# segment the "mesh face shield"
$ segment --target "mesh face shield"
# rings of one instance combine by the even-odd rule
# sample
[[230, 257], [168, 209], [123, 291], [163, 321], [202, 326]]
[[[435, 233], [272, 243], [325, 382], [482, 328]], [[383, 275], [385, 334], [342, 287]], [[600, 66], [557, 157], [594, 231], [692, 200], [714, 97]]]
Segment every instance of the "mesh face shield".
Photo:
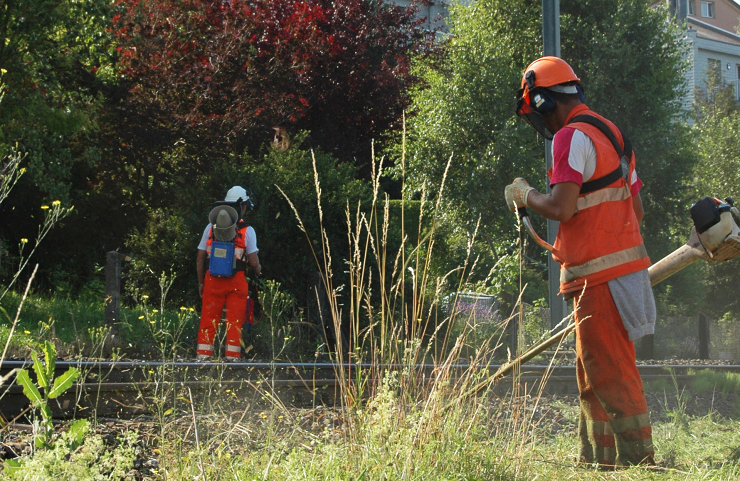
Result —
[[518, 117], [526, 121], [533, 129], [547, 140], [552, 140], [554, 135], [547, 129], [543, 115], [533, 110], [529, 103], [529, 92], [522, 88], [517, 93], [516, 113]]

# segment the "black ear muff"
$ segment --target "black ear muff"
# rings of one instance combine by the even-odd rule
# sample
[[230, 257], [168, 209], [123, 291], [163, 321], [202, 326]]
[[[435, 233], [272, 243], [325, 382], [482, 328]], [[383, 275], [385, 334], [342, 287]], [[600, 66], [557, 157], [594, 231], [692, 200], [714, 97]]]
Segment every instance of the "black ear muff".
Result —
[[535, 88], [529, 91], [530, 99], [530, 105], [533, 110], [543, 115], [553, 112], [556, 108], [556, 102], [546, 89]]
[[529, 104], [531, 109], [536, 112], [543, 115], [553, 112], [556, 108], [556, 103], [554, 99], [545, 89], [536, 87], [535, 84], [535, 72], [532, 69], [525, 74], [525, 79], [527, 84], [529, 95]]

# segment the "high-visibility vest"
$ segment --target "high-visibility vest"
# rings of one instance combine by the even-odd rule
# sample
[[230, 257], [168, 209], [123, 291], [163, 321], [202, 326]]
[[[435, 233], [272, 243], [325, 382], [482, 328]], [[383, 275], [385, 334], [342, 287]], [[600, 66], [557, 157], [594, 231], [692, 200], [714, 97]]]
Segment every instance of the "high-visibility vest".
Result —
[[[635, 168], [634, 154], [630, 154], [628, 174], [599, 189], [579, 195], [576, 212], [570, 220], [560, 223], [552, 254], [554, 259], [561, 264], [560, 279], [560, 293], [567, 293], [583, 289], [584, 284], [594, 286], [650, 266], [650, 261], [643, 243], [634, 209], [629, 180]], [[620, 156], [608, 138], [595, 126], [582, 122], [566, 123], [575, 117], [583, 114], [595, 117], [605, 123], [623, 147], [624, 141], [620, 131], [614, 124], [583, 105], [579, 105], [570, 112], [565, 124], [586, 134], [593, 142], [596, 152], [596, 168], [591, 180], [599, 179], [615, 171], [620, 165]]]

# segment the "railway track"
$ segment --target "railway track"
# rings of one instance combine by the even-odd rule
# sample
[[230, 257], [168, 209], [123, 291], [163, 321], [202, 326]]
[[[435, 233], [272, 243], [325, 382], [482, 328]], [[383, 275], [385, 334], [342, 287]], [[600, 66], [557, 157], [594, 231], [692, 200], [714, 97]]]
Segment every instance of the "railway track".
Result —
[[[76, 383], [64, 394], [51, 402], [52, 413], [58, 418], [90, 416], [126, 418], [137, 415], [163, 411], [170, 405], [192, 397], [197, 409], [248, 402], [255, 405], [277, 403], [288, 405], [334, 405], [338, 389], [336, 372], [337, 366], [331, 363], [218, 363], [139, 361], [56, 361], [57, 376], [74, 366], [83, 373]], [[522, 393], [577, 394], [575, 366], [558, 366], [524, 365], [516, 377], [508, 376], [492, 387], [496, 394], [502, 395], [516, 387]], [[642, 365], [638, 366], [646, 386], [684, 387], [696, 376], [691, 372], [700, 369], [740, 373], [739, 365]], [[21, 417], [29, 411], [29, 403], [20, 386], [15, 383], [15, 370], [28, 369], [34, 380], [30, 361], [4, 361], [0, 369], [0, 375], [7, 380], [0, 390], [0, 415], [6, 422]], [[373, 366], [361, 364], [346, 364], [342, 366], [350, 380], [360, 369], [365, 377], [372, 376]], [[432, 365], [419, 365], [416, 371], [421, 382], [434, 378], [437, 369]], [[453, 379], [471, 367], [467, 365], [452, 366]], [[493, 365], [486, 368], [491, 374], [500, 366]], [[402, 369], [406, 366], [384, 366], [384, 369]]]

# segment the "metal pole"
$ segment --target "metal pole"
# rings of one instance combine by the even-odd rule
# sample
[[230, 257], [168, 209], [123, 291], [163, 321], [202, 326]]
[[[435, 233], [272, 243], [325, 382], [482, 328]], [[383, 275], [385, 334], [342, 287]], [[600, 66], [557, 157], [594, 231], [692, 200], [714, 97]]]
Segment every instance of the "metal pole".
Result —
[[[545, 56], [560, 56], [559, 0], [542, 0], [543, 52]], [[551, 328], [555, 327], [565, 316], [567, 311], [565, 302], [562, 296], [558, 296], [559, 286], [559, 276], [560, 266], [552, 257], [551, 253], [548, 253], [548, 273], [550, 320]], [[559, 225], [558, 221], [547, 220], [547, 239], [549, 244], [554, 244]], [[552, 141], [545, 141], [545, 150], [546, 172], [552, 165]], [[546, 177], [547, 192], [550, 192], [549, 182]]]

